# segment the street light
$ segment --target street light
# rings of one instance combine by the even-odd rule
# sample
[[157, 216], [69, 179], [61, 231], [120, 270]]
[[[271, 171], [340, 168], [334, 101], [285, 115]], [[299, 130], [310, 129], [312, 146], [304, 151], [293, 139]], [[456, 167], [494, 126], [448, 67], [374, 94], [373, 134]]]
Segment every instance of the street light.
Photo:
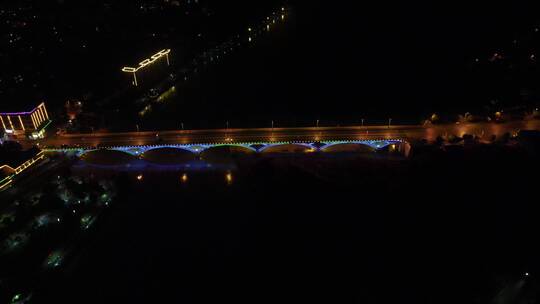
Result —
[[229, 121], [226, 121], [226, 128], [225, 141], [228, 142], [232, 142], [233, 140], [229, 135]]

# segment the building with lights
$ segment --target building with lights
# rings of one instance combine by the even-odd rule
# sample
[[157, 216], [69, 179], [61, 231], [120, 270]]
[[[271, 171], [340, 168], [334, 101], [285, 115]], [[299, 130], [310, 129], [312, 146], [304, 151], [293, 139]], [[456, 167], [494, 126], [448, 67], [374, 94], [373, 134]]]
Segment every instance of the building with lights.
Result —
[[46, 129], [51, 122], [45, 104], [43, 102], [32, 110], [27, 112], [10, 112], [0, 113], [0, 132], [4, 133], [8, 136], [26, 136], [33, 139], [43, 138]]

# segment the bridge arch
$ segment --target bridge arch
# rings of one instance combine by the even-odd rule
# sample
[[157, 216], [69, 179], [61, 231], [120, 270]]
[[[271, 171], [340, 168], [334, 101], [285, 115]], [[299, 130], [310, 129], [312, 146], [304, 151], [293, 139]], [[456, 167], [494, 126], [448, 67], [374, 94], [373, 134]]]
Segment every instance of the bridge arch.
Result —
[[257, 153], [256, 149], [252, 148], [252, 147], [240, 144], [220, 144], [209, 147], [200, 153], [200, 158], [205, 161], [214, 164], [233, 164], [236, 160], [246, 156], [252, 155]]
[[140, 157], [146, 161], [159, 164], [175, 164], [189, 162], [194, 160], [198, 158], [197, 154], [190, 150], [182, 147], [159, 147], [146, 150]]
[[333, 143], [322, 146], [320, 149], [323, 152], [331, 153], [336, 152], [344, 152], [367, 153], [372, 153], [377, 151], [377, 149], [370, 145], [365, 143], [345, 142], [341, 143]]
[[318, 149], [313, 144], [307, 143], [297, 143], [291, 142], [293, 143], [281, 143], [269, 144], [260, 149], [259, 152], [264, 153], [285, 153], [312, 152]]
[[94, 149], [88, 150], [82, 152], [79, 156], [80, 159], [90, 164], [101, 165], [120, 165], [125, 164], [136, 159], [136, 156], [128, 152], [122, 150], [112, 149]]
[[176, 146], [170, 145], [172, 146], [153, 146], [146, 149], [142, 152], [143, 155], [149, 152], [159, 150], [166, 150], [170, 151], [175, 150], [183, 151], [191, 153], [198, 153], [189, 147], [185, 146]]
[[248, 145], [238, 144], [215, 144], [217, 145], [212, 145], [208, 147], [203, 151], [201, 153], [202, 155], [211, 153], [215, 153], [236, 154], [244, 154], [248, 153], [248, 154], [257, 152], [257, 149]]
[[341, 141], [329, 142], [322, 146], [320, 150], [326, 150], [330, 149], [335, 146], [348, 144], [349, 145], [362, 145], [367, 146], [375, 150], [379, 150], [393, 144], [399, 144], [403, 141], [399, 140], [364, 140], [360, 141]]

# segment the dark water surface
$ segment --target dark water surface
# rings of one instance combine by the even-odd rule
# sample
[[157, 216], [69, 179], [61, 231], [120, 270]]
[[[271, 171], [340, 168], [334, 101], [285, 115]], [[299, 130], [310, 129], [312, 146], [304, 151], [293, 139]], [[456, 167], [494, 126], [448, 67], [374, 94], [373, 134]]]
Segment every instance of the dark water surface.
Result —
[[538, 226], [535, 203], [529, 197], [533, 182], [524, 174], [539, 164], [518, 151], [478, 151], [471, 153], [422, 158], [422, 162], [381, 159], [377, 157], [357, 158], [314, 157], [266, 159], [248, 167], [239, 166], [228, 183], [224, 171], [186, 171], [189, 177], [187, 183], [182, 183], [180, 170], [145, 171], [143, 181], [137, 181], [135, 171], [120, 180], [124, 188], [122, 195], [87, 252], [64, 278], [46, 290], [51, 299], [67, 303], [196, 303], [221, 302], [260, 303], [291, 302], [406, 303], [485, 303], [497, 297], [502, 289], [517, 282], [525, 290], [538, 290], [535, 275], [523, 282], [524, 272], [534, 273], [539, 269], [535, 241]]

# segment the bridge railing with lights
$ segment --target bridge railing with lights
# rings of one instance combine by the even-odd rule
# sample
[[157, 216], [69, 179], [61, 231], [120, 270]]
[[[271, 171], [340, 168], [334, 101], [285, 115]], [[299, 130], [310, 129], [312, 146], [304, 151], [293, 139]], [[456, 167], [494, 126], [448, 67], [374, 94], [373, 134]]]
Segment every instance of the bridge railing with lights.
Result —
[[268, 142], [237, 142], [233, 143], [229, 142], [178, 144], [164, 144], [133, 146], [121, 146], [95, 147], [78, 147], [56, 148], [49, 147], [43, 150], [47, 152], [55, 152], [74, 153], [79, 156], [87, 152], [98, 150], [114, 150], [124, 152], [136, 156], [141, 155], [150, 150], [166, 148], [172, 148], [186, 150], [198, 154], [208, 149], [223, 146], [236, 146], [246, 148], [258, 153], [263, 153], [267, 148], [286, 145], [302, 145], [315, 151], [323, 151], [330, 147], [341, 144], [354, 144], [365, 145], [375, 150], [383, 149], [388, 146], [404, 143], [405, 141], [401, 139], [380, 139], [378, 140], [330, 140], [322, 142], [300, 141]]

